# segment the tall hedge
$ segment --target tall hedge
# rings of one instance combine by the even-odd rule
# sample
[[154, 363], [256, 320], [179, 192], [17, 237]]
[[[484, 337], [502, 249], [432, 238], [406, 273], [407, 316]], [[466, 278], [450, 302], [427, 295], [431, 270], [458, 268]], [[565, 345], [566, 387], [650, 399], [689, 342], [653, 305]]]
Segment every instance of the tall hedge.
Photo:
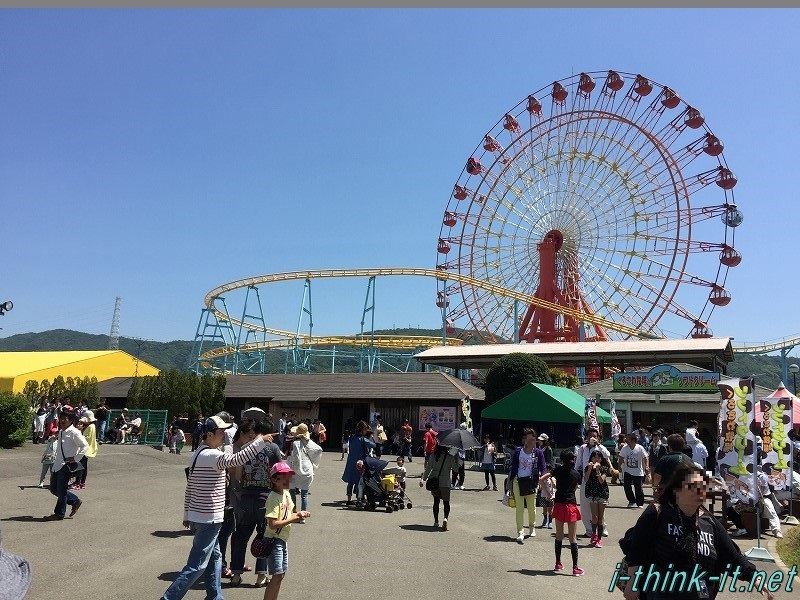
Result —
[[486, 401], [491, 403], [501, 399], [529, 383], [538, 383], [551, 384], [551, 378], [548, 365], [535, 355], [515, 352], [507, 354], [496, 361], [490, 368], [486, 377], [485, 387]]
[[0, 447], [8, 449], [22, 445], [31, 434], [32, 428], [32, 417], [31, 406], [27, 398], [23, 395], [10, 392], [0, 392]]

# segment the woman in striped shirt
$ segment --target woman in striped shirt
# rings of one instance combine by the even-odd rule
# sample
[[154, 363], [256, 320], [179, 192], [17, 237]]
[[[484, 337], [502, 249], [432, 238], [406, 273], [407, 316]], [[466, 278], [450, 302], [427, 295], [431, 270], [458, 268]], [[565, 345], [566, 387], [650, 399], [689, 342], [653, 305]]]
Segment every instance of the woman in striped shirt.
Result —
[[241, 465], [250, 460], [273, 439], [270, 435], [263, 435], [233, 455], [230, 446], [221, 451], [225, 438], [225, 430], [233, 425], [214, 415], [204, 421], [204, 439], [192, 457], [185, 495], [183, 525], [193, 531], [194, 539], [186, 565], [173, 583], [162, 596], [162, 600], [177, 600], [182, 599], [195, 581], [205, 573], [206, 597], [210, 600], [222, 600], [221, 581], [221, 556], [218, 537], [224, 519], [226, 472], [227, 468]]

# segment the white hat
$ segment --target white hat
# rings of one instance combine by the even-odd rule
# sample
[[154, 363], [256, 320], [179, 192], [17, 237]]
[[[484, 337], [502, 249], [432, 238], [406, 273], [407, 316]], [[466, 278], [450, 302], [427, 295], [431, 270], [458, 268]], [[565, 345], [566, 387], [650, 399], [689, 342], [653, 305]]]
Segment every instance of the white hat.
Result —
[[84, 414], [79, 421], [88, 425], [97, 422], [97, 420], [94, 415], [93, 411], [87, 409]]
[[539, 435], [537, 439], [541, 441], [547, 441], [549, 440], [549, 436], [547, 434], [543, 433]]
[[[31, 568], [28, 560], [22, 557], [8, 552], [0, 547], [0, 581], [2, 584], [0, 587], [0, 600], [22, 600], [25, 596], [31, 582]], [[0, 543], [2, 536], [0, 532]]]

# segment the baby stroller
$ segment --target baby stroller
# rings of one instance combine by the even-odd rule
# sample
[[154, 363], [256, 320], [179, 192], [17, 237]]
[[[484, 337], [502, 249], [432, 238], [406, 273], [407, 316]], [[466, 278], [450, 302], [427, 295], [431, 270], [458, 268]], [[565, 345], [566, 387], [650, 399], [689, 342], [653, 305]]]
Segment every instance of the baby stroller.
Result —
[[395, 481], [396, 469], [387, 469], [388, 462], [377, 458], [367, 457], [363, 462], [363, 467], [361, 484], [363, 493], [356, 506], [363, 509], [374, 510], [378, 506], [385, 507], [387, 513], [412, 507], [412, 503], [400, 485]]

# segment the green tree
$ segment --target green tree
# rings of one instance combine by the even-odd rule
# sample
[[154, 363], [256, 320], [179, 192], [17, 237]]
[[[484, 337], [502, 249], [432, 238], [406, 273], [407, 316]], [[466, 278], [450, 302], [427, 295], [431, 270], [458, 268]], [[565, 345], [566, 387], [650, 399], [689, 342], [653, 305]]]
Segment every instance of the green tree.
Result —
[[161, 371], [158, 376], [148, 376], [136, 379], [129, 389], [127, 403], [130, 408], [166, 410], [170, 416], [187, 415], [191, 417], [198, 414], [209, 415], [223, 410], [225, 401], [224, 390], [226, 381], [224, 376], [199, 376], [192, 372], [173, 370]]
[[576, 376], [574, 375], [555, 368], [550, 368], [549, 371], [552, 385], [574, 389], [578, 387], [580, 383]]
[[8, 449], [22, 445], [31, 433], [31, 422], [32, 414], [30, 401], [23, 395], [10, 392], [0, 392], [0, 447]]
[[27, 380], [22, 393], [28, 400], [32, 406], [38, 405], [39, 401], [39, 383], [35, 380]]
[[547, 364], [536, 356], [528, 353], [510, 353], [496, 361], [490, 368], [487, 374], [485, 387], [486, 401], [491, 403], [501, 399], [530, 382], [551, 384], [550, 372]]

